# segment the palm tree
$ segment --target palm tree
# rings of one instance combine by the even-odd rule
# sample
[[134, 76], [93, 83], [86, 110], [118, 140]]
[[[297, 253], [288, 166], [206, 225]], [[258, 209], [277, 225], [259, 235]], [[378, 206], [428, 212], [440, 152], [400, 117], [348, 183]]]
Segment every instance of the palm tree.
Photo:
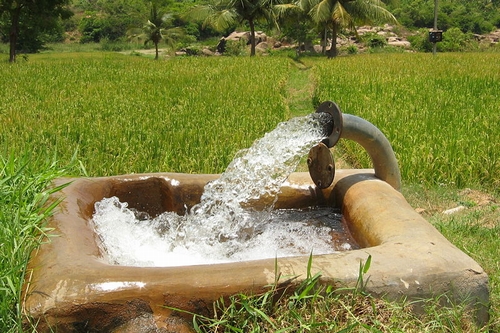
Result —
[[155, 47], [155, 60], [158, 60], [159, 54], [159, 50], [158, 46], [161, 40], [164, 40], [168, 45], [173, 46], [175, 40], [183, 34], [183, 29], [176, 27], [167, 28], [172, 20], [172, 16], [168, 14], [164, 14], [160, 13], [157, 7], [157, 4], [153, 2], [151, 5], [151, 10], [149, 19], [142, 29], [139, 34], [137, 33], [138, 29], [130, 29], [127, 33], [129, 39], [136, 38], [145, 40], [144, 44], [153, 43]]
[[310, 8], [309, 14], [317, 24], [322, 25], [331, 30], [332, 36], [332, 45], [327, 54], [329, 58], [335, 57], [337, 54], [336, 42], [338, 33], [341, 28], [347, 28], [354, 31], [357, 35], [356, 29], [356, 25], [372, 24], [379, 23], [393, 23], [397, 24], [396, 18], [384, 7], [384, 3], [380, 0], [300, 0], [303, 7]]
[[285, 29], [285, 34], [289, 37], [296, 39], [298, 43], [298, 54], [302, 50], [302, 46], [305, 46], [306, 42], [311, 41], [311, 31], [314, 31], [313, 23], [310, 16], [308, 15], [309, 9], [305, 7], [307, 4], [299, 0], [293, 0], [290, 2], [276, 5], [275, 7], [278, 14], [282, 21], [280, 26]]
[[196, 19], [202, 20], [204, 26], [209, 25], [220, 31], [224, 30], [239, 22], [247, 21], [250, 28], [251, 57], [255, 55], [255, 48], [256, 44], [255, 35], [255, 25], [257, 21], [264, 20], [277, 26], [276, 16], [274, 9], [275, 5], [281, 2], [281, 0], [212, 0], [206, 5], [195, 6], [189, 15]]

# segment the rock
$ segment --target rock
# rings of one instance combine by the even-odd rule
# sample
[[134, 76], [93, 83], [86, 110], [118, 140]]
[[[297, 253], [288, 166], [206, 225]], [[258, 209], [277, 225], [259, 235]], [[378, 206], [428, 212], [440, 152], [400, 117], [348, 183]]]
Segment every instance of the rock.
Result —
[[[242, 39], [248, 43], [250, 43], [250, 33], [249, 31], [241, 32], [233, 31], [227, 38], [226, 36], [226, 40], [238, 41], [242, 40]], [[256, 44], [267, 41], [267, 36], [264, 32], [260, 31], [255, 31], [255, 36]]]
[[491, 32], [491, 33], [484, 36], [485, 39], [489, 41], [492, 45], [496, 44], [500, 42], [500, 29], [496, 29], [498, 30]]
[[240, 41], [242, 38], [247, 41], [251, 40], [250, 39], [250, 32], [241, 32], [233, 31], [227, 38], [226, 36], [226, 40], [236, 41]]
[[415, 211], [419, 214], [421, 214], [425, 212], [427, 210], [423, 208], [415, 208]]
[[446, 215], [450, 215], [458, 212], [465, 209], [466, 207], [461, 205], [459, 206], [458, 206], [454, 208], [443, 211], [442, 213]]
[[269, 46], [267, 42], [262, 42], [256, 45], [256, 49], [260, 50], [261, 51], [267, 51], [269, 48]]
[[395, 40], [397, 41], [389, 42], [388, 41], [388, 45], [393, 46], [406, 48], [410, 48], [411, 47], [411, 43], [409, 41]]
[[212, 56], [216, 54], [214, 52], [207, 48], [203, 48], [201, 52], [203, 55], [208, 56]]
[[363, 35], [367, 33], [374, 33], [376, 32], [373, 27], [367, 26], [362, 26], [357, 28], [357, 31], [359, 35]]
[[313, 46], [313, 48], [314, 52], [320, 54], [318, 53], [322, 53], [323, 47], [321, 45], [317, 45], [317, 44]]

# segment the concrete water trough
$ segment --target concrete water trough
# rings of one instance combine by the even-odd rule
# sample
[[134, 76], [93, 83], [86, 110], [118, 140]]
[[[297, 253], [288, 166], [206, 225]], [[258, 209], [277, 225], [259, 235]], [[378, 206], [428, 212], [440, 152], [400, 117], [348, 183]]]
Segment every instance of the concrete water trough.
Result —
[[[173, 308], [206, 315], [210, 313], [214, 300], [241, 292], [260, 292], [275, 281], [276, 276], [295, 277], [289, 287], [300, 283], [307, 275], [309, 255], [277, 258], [255, 260], [228, 263], [172, 267], [136, 267], [112, 264], [103, 259], [99, 236], [92, 221], [96, 202], [115, 196], [130, 207], [154, 217], [167, 211], [182, 215], [199, 202], [207, 182], [217, 179], [220, 175], [197, 175], [170, 173], [154, 173], [95, 178], [57, 179], [55, 186], [70, 182], [68, 186], [53, 195], [54, 200], [61, 200], [58, 209], [48, 222], [50, 238], [31, 255], [22, 297], [27, 325], [35, 325], [38, 332], [123, 332], [190, 331], [190, 319], [179, 315]], [[385, 136], [370, 123], [355, 116], [342, 114], [334, 102], [324, 102], [317, 110], [331, 115], [325, 128], [327, 138], [311, 149], [308, 161], [309, 173], [292, 173], [279, 189], [274, 209], [324, 206], [340, 209], [348, 232], [360, 248], [353, 250], [313, 256], [311, 274], [321, 273], [321, 283], [348, 286], [356, 286], [360, 265], [371, 256], [371, 265], [366, 276], [366, 291], [375, 296], [396, 300], [416, 301], [446, 293], [450, 300], [470, 304], [479, 324], [487, 322], [489, 297], [488, 276], [476, 262], [453, 245], [411, 207], [400, 193], [401, 179], [395, 155]], [[330, 149], [340, 138], [354, 140], [366, 149], [373, 162], [373, 170], [335, 170]], [[270, 198], [263, 197], [246, 204], [259, 207]]]
[[[92, 222], [95, 202], [114, 195], [132, 207], [154, 216], [165, 211], [174, 211], [180, 214], [199, 201], [205, 182], [215, 179], [218, 175], [195, 175], [168, 173], [155, 173], [96, 178], [58, 179], [56, 185], [71, 181], [70, 185], [57, 194], [63, 200], [57, 212], [48, 223], [52, 237], [33, 254], [29, 264], [23, 299], [24, 314], [36, 325], [39, 332], [55, 331], [60, 332], [149, 332], [159, 328], [175, 331], [189, 330], [189, 320], [173, 313], [168, 306], [203, 314], [209, 313], [215, 300], [241, 291], [258, 292], [275, 281], [275, 259], [220, 264], [179, 267], [135, 267], [111, 265], [103, 261], [98, 238]], [[367, 275], [367, 291], [375, 295], [395, 299], [416, 300], [446, 293], [455, 301], [465, 301], [472, 305], [480, 322], [487, 321], [488, 277], [478, 264], [448, 241], [410, 206], [399, 192], [385, 182], [375, 177], [373, 170], [338, 170], [332, 185], [322, 190], [315, 186], [308, 173], [293, 173], [282, 187], [276, 208], [296, 208], [324, 205], [340, 208], [351, 234], [362, 248], [350, 251], [314, 256], [312, 262], [312, 273], [321, 272], [323, 283], [354, 285], [358, 277], [359, 265], [371, 255], [372, 263]], [[309, 256], [278, 258], [278, 265], [282, 276], [297, 276], [296, 284], [305, 278]]]

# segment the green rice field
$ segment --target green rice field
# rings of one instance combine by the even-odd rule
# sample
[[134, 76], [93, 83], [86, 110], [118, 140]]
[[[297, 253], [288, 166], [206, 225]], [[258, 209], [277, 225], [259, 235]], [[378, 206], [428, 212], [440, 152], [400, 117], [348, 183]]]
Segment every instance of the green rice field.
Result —
[[187, 58], [166, 62], [156, 62], [143, 58], [113, 54], [93, 54], [31, 57], [29, 62], [0, 65], [0, 74], [3, 78], [0, 93], [0, 121], [6, 130], [0, 133], [0, 153], [4, 155], [14, 152], [30, 152], [33, 157], [57, 154], [58, 160], [63, 163], [69, 161], [75, 153], [90, 176], [100, 176], [136, 172], [166, 171], [192, 173], [207, 173], [222, 172], [239, 149], [250, 146], [253, 141], [274, 128], [277, 123], [287, 118], [287, 110], [282, 93], [290, 62], [283, 58], [261, 59], [241, 58], [236, 61], [230, 58], [215, 58], [211, 59]]
[[[337, 102], [344, 112], [357, 115], [374, 123], [389, 139], [396, 153], [404, 180], [411, 183], [426, 182], [464, 187], [479, 184], [496, 190], [500, 185], [500, 131], [498, 125], [500, 121], [500, 58], [498, 54], [440, 54], [436, 57], [429, 54], [393, 54], [375, 56], [371, 55], [338, 59], [334, 62], [320, 62], [314, 69], [317, 82], [315, 97], [317, 101], [331, 99]], [[352, 153], [353, 159], [364, 166], [369, 166], [368, 157], [360, 158], [358, 153]], [[349, 149], [357, 148], [350, 144]]]
[[[289, 59], [282, 57], [254, 58], [185, 58], [162, 62], [153, 62], [143, 58], [116, 54], [78, 54], [32, 56], [28, 62], [1, 65], [2, 85], [0, 92], [0, 121], [5, 129], [0, 134], [0, 154], [29, 151], [35, 156], [56, 154], [61, 162], [68, 161], [75, 154], [91, 176], [138, 172], [167, 171], [194, 173], [222, 172], [238, 149], [244, 148], [289, 116], [284, 87], [291, 67]], [[410, 54], [368, 55], [340, 58], [333, 61], [315, 61], [312, 70], [315, 89], [309, 110], [292, 110], [295, 115], [314, 111], [314, 104], [326, 100], [334, 100], [345, 113], [357, 115], [373, 123], [386, 134], [393, 146], [400, 164], [404, 181], [455, 185], [461, 187], [477, 184], [494, 189], [499, 188], [500, 152], [500, 103], [498, 99], [500, 84], [500, 63], [498, 54], [479, 54]], [[354, 165], [369, 166], [368, 157], [352, 143], [344, 148]]]

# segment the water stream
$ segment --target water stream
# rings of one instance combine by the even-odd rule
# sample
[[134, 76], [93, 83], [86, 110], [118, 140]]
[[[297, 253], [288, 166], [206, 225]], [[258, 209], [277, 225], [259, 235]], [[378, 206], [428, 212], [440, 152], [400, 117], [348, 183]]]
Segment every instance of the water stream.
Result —
[[113, 264], [132, 266], [172, 266], [216, 263], [310, 254], [322, 254], [351, 248], [348, 242], [339, 243], [336, 249], [332, 244], [332, 234], [342, 229], [339, 213], [328, 208], [305, 211], [291, 210], [272, 210], [272, 203], [266, 209], [257, 211], [250, 208], [245, 204], [264, 195], [277, 198], [280, 186], [296, 168], [301, 158], [306, 155], [311, 147], [323, 138], [323, 125], [326, 114], [313, 114], [295, 118], [279, 124], [276, 128], [257, 141], [250, 148], [239, 151], [220, 178], [206, 185], [200, 203], [183, 216], [170, 212], [166, 212], [154, 218], [127, 208], [127, 203], [122, 203], [115, 197], [105, 199], [95, 204], [95, 213], [93, 219], [108, 261]]

